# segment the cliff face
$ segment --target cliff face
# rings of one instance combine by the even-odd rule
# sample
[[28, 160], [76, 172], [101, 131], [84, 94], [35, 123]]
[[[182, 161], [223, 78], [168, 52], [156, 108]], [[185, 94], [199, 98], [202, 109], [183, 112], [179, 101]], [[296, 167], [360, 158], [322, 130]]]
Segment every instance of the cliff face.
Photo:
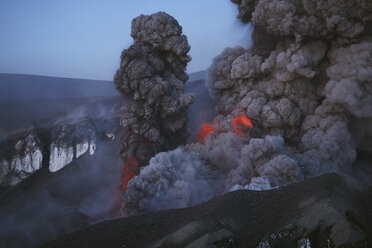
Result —
[[88, 121], [84, 121], [75, 125], [64, 125], [53, 129], [51, 133], [50, 157], [49, 164], [49, 172], [55, 172], [61, 169], [68, 164], [75, 158], [77, 158], [89, 151], [90, 155], [93, 155], [96, 149], [95, 139], [96, 131], [92, 123]]
[[41, 141], [38, 136], [35, 132], [30, 132], [22, 137], [4, 142], [1, 145], [2, 150], [0, 162], [0, 182], [2, 186], [13, 185], [18, 183], [29, 175], [38, 170], [42, 167], [42, 162], [43, 158]]
[[0, 185], [4, 187], [16, 185], [33, 173], [41, 169], [45, 169], [53, 173], [60, 170], [85, 153], [94, 154], [97, 148], [96, 139], [98, 136], [108, 140], [113, 140], [119, 133], [119, 118], [117, 113], [109, 116], [95, 118], [79, 117], [78, 119], [64, 120], [63, 122], [51, 123], [42, 127], [38, 127], [18, 133], [13, 134], [2, 140], [0, 144]]
[[[119, 121], [115, 119], [123, 102], [122, 98], [117, 98], [118, 94], [112, 82], [106, 81], [77, 79], [14, 74], [0, 74], [0, 186], [14, 186], [31, 174], [41, 169], [55, 172], [61, 169], [83, 154], [88, 152], [92, 155], [95, 151], [97, 136], [112, 132], [111, 126], [115, 126]], [[109, 137], [114, 137], [112, 133]]]

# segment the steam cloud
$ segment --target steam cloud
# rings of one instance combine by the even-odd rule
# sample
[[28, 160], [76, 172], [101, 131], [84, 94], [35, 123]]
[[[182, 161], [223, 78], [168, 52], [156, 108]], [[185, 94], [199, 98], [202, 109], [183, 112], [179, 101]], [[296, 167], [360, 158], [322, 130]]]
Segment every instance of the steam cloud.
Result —
[[[184, 146], [172, 151], [160, 153], [150, 160], [150, 164], [141, 170], [140, 174], [129, 182], [127, 191], [124, 196], [124, 201], [141, 212], [169, 208], [191, 206], [237, 188], [264, 189], [296, 182], [306, 178], [333, 171], [348, 171], [356, 157], [356, 150], [360, 144], [372, 144], [364, 141], [361, 134], [370, 132], [370, 128], [359, 124], [371, 121], [372, 114], [372, 2], [364, 0], [343, 1], [281, 0], [276, 1], [264, 0], [232, 0], [239, 8], [239, 17], [243, 23], [253, 22], [254, 30], [252, 35], [253, 46], [247, 50], [241, 47], [228, 48], [215, 58], [209, 70], [208, 87], [217, 99], [217, 115], [212, 124], [214, 129], [203, 142]], [[231, 132], [231, 120], [243, 114], [248, 115], [254, 127], [241, 137]]]
[[185, 69], [187, 64], [191, 59], [187, 54], [190, 49], [186, 36], [182, 34], [182, 28], [174, 18], [164, 12], [159, 12], [152, 15], [142, 15], [132, 20], [131, 34], [135, 44], [122, 52], [120, 68], [115, 75], [114, 81], [118, 90], [130, 98], [129, 106], [121, 120], [121, 124], [124, 130], [124, 136], [122, 144], [121, 155], [124, 159], [137, 158], [141, 165], [146, 165], [151, 157], [161, 151], [172, 149], [185, 142], [188, 138], [186, 109], [194, 100], [194, 94], [183, 94], [184, 84], [188, 79]]

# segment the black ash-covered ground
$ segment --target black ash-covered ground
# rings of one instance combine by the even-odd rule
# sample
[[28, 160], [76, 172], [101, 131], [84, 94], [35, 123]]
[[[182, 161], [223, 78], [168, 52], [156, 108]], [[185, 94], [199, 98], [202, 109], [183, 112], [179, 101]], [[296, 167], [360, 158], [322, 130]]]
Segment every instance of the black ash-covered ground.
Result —
[[[359, 233], [367, 234], [364, 245], [372, 245], [372, 193], [371, 189], [363, 186], [347, 176], [336, 174], [328, 174], [314, 178], [278, 189], [267, 191], [255, 191], [239, 190], [190, 208], [161, 211], [133, 217], [104, 222], [68, 235], [41, 247], [48, 248], [77, 247], [81, 248], [108, 247], [112, 248], [119, 247], [129, 248], [134, 247], [185, 247], [208, 233], [210, 238], [216, 232], [222, 230], [226, 233], [231, 233], [227, 240], [223, 238], [214, 242], [215, 247], [256, 247], [272, 234], [281, 233], [287, 230], [296, 232], [291, 237], [267, 241], [272, 242], [271, 247], [297, 247], [298, 241], [302, 238], [308, 238], [313, 247], [326, 247], [327, 238], [334, 246], [338, 242], [344, 242], [355, 239]], [[337, 232], [337, 228], [345, 222], [349, 229], [341, 229], [346, 232]], [[307, 217], [310, 221], [303, 222]], [[226, 246], [217, 246], [222, 243]], [[316, 223], [313, 227], [312, 222]]]

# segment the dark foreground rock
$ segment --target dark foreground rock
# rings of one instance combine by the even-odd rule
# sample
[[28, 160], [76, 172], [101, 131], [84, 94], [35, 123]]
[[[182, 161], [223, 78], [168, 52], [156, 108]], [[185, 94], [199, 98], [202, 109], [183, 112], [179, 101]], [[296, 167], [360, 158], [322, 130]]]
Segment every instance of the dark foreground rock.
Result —
[[229, 193], [223, 196], [190, 208], [169, 210], [150, 213], [144, 215], [103, 222], [60, 238], [43, 246], [45, 248], [80, 247], [108, 247], [112, 248], [117, 247], [163, 247], [269, 247], [372, 247], [372, 190], [347, 176], [336, 174], [328, 174], [299, 183], [269, 191], [253, 191], [241, 190]]

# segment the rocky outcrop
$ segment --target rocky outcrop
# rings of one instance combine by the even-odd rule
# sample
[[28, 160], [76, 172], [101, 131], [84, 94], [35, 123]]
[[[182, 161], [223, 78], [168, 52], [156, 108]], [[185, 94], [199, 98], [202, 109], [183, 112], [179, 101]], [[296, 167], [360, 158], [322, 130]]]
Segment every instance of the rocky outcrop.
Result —
[[6, 142], [7, 144], [0, 145], [1, 150], [0, 157], [0, 185], [14, 185], [18, 183], [31, 174], [38, 170], [42, 167], [43, 155], [41, 141], [36, 132], [31, 132], [26, 135], [18, 139], [13, 139]]
[[95, 140], [96, 132], [94, 129], [93, 123], [85, 121], [76, 125], [65, 125], [52, 129], [52, 135], [50, 149], [49, 172], [55, 172], [61, 169], [71, 162], [75, 158], [77, 158], [88, 152], [89, 152], [90, 156], [94, 154], [96, 147]]
[[54, 126], [40, 128], [12, 135], [0, 144], [0, 186], [14, 186], [26, 178], [33, 173], [45, 167], [50, 172], [54, 173], [60, 170], [69, 164], [74, 160], [85, 154], [93, 155], [97, 148], [96, 140], [97, 136], [109, 140], [115, 139], [115, 136], [119, 135], [119, 116], [113, 116], [108, 118], [94, 119], [82, 119], [78, 121], [57, 124]]

